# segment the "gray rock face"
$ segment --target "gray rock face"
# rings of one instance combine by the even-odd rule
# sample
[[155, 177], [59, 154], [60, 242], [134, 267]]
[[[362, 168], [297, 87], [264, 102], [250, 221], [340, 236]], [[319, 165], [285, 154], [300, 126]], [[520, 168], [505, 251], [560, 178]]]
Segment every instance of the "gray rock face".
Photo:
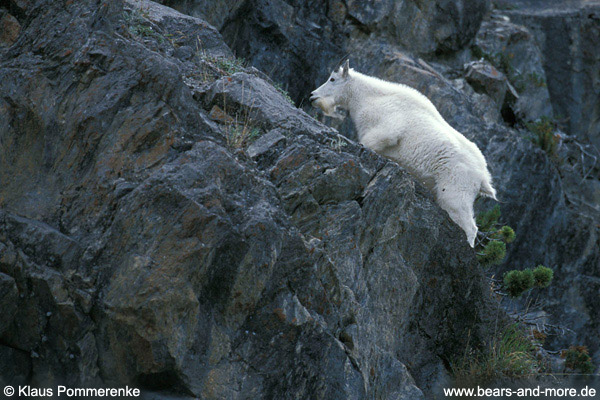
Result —
[[[336, 60], [343, 56], [342, 42], [344, 33], [336, 29], [327, 15], [329, 3], [322, 1], [288, 3], [282, 0], [271, 1], [263, 0], [246, 1], [234, 14], [229, 17], [221, 30], [227, 42], [235, 53], [247, 60], [250, 64], [266, 73], [276, 81], [282, 84], [284, 89], [288, 90], [295, 102], [299, 104], [318, 81], [323, 80], [335, 66]], [[323, 71], [329, 71], [326, 75]]]
[[[6, 384], [138, 385], [148, 398], [216, 398], [426, 399], [449, 380], [446, 367], [470, 345], [483, 345], [491, 337], [498, 312], [489, 296], [489, 287], [462, 233], [407, 173], [298, 110], [258, 70], [227, 64], [233, 54], [216, 29], [204, 21], [147, 1], [123, 2], [11, 2], [10, 13], [22, 27], [11, 44], [0, 48], [0, 378]], [[426, 94], [450, 123], [479, 145], [487, 157], [502, 204], [503, 219], [518, 232], [505, 264], [495, 272], [544, 264], [555, 269], [554, 285], [539, 294], [551, 322], [572, 329], [568, 336], [550, 335], [547, 343], [554, 349], [583, 343], [600, 363], [597, 300], [600, 258], [597, 170], [590, 149], [566, 138], [559, 152], [566, 162], [559, 167], [542, 151], [503, 124], [491, 96], [475, 92], [463, 75], [454, 76], [442, 61], [449, 51], [461, 59], [480, 22], [479, 10], [485, 3], [427, 2], [420, 8], [411, 2], [331, 2], [272, 1], [185, 3], [179, 9], [200, 5], [206, 17], [219, 27], [235, 51], [288, 88], [299, 104], [348, 50], [355, 69], [412, 86]], [[503, 20], [489, 20], [475, 39], [483, 49], [507, 48], [518, 55], [509, 62], [513, 69], [539, 68], [535, 47], [523, 28]], [[231, 147], [232, 120], [245, 115], [245, 127], [262, 135], [253, 144]], [[528, 89], [522, 92], [536, 107], [519, 109], [526, 120], [549, 107], [544, 95]], [[396, 41], [402, 29], [420, 33], [425, 40]], [[407, 49], [441, 57], [434, 65], [408, 53]], [[422, 31], [409, 29], [407, 22], [420, 24]]]
[[393, 27], [393, 37], [407, 49], [420, 53], [441, 53], [457, 51], [470, 41], [474, 37], [489, 6], [489, 2], [485, 0], [465, 1], [454, 1], [442, 0], [426, 2], [413, 1], [395, 2], [396, 6], [392, 14], [391, 23]]
[[470, 1], [448, 1], [444, 0], [423, 2], [409, 0], [405, 1], [367, 1], [349, 0], [347, 4], [347, 14], [357, 21], [369, 31], [389, 36], [392, 42], [399, 43], [405, 48], [420, 53], [439, 53], [456, 51], [469, 42], [477, 31], [484, 15], [489, 7], [489, 2], [484, 0]]
[[[235, 53], [241, 56], [279, 82], [289, 91], [296, 103], [300, 104], [313, 88], [324, 80], [343, 57], [349, 55], [353, 59], [360, 55], [353, 50], [377, 42], [393, 44], [422, 54], [453, 53], [473, 39], [489, 6], [489, 0], [463, 1], [361, 1], [350, 1], [344, 2], [339, 0], [317, 1], [252, 0], [246, 2], [229, 16], [220, 30]], [[185, 3], [174, 1], [183, 9], [189, 9]]]
[[[7, 302], [0, 312], [0, 379], [5, 383], [67, 384], [71, 387], [137, 385], [148, 398], [202, 398], [421, 399], [446, 375], [444, 366], [463, 353], [467, 344], [483, 346], [494, 328], [497, 314], [486, 281], [462, 232], [407, 173], [296, 109], [254, 69], [226, 75], [214, 63], [231, 54], [216, 30], [206, 23], [150, 2], [36, 2], [24, 11], [27, 24], [13, 46], [0, 55], [0, 302]], [[247, 152], [227, 146], [228, 118], [211, 121], [210, 112], [216, 105], [226, 113], [249, 115], [247, 123], [264, 134]], [[194, 50], [199, 36], [203, 47]]]
[[234, 13], [244, 2], [243, 0], [162, 0], [157, 2], [173, 8], [185, 14], [205, 20], [217, 29], [221, 29], [226, 20], [229, 15]]
[[[540, 297], [551, 314], [551, 323], [573, 328], [574, 334], [550, 336], [548, 342], [555, 350], [573, 344], [586, 344], [594, 355], [596, 364], [600, 361], [600, 344], [594, 334], [600, 321], [590, 296], [596, 289], [597, 267], [600, 251], [598, 243], [598, 216], [595, 206], [586, 205], [594, 198], [599, 175], [593, 163], [595, 151], [580, 152], [577, 144], [564, 145], [570, 155], [562, 167], [555, 164], [519, 132], [502, 126], [497, 104], [486, 94], [476, 93], [466, 80], [462, 68], [465, 61], [474, 61], [465, 41], [461, 41], [455, 54], [448, 56], [438, 42], [421, 31], [421, 40], [401, 41], [390, 25], [395, 11], [410, 8], [411, 2], [396, 2], [393, 6], [387, 2], [266, 2], [254, 1], [231, 16], [222, 29], [225, 38], [238, 55], [248, 59], [289, 88], [298, 105], [326, 78], [339, 59], [348, 53], [353, 67], [362, 72], [414, 87], [427, 95], [451, 124], [480, 146], [489, 162], [502, 203], [503, 219], [517, 231], [517, 240], [509, 249], [508, 261], [495, 272], [500, 275], [509, 268], [528, 268], [541, 263], [555, 269], [555, 283], [550, 290], [540, 293]], [[595, 76], [597, 68], [595, 44], [597, 29], [595, 5], [583, 6], [574, 3], [563, 12], [549, 4], [547, 11], [533, 13], [532, 8], [501, 11], [511, 16], [510, 22], [496, 12], [482, 26], [474, 41], [489, 57], [496, 68], [503, 68], [519, 92], [510, 105], [516, 115], [505, 119], [532, 120], [544, 115], [568, 116], [570, 112], [579, 115], [568, 122], [575, 128], [587, 120], [588, 127], [579, 131], [592, 132], [597, 116], [598, 99]], [[401, 28], [414, 32], [419, 17], [408, 12], [410, 23], [397, 22]], [[335, 126], [348, 137], [353, 138], [353, 129], [349, 124]], [[408, 52], [422, 52], [434, 63], [430, 64]], [[437, 2], [424, 2], [423, 9], [431, 6]], [[439, 70], [455, 80], [451, 83]], [[582, 137], [592, 138], [594, 134], [586, 134]], [[460, 72], [452, 70], [459, 64]]]
[[518, 92], [518, 97], [512, 106], [518, 119], [533, 121], [544, 116], [549, 117], [553, 116], [553, 112], [547, 85], [546, 75], [543, 66], [542, 55], [531, 33], [524, 27], [513, 23], [505, 16], [495, 11], [489, 20], [483, 22], [476, 37], [475, 44], [481, 51], [483, 56], [490, 59], [506, 73], [510, 81], [516, 88]]
[[600, 55], [597, 50], [600, 45], [600, 1], [582, 2], [571, 2], [566, 5], [534, 1], [521, 4], [516, 9], [505, 11], [513, 20], [528, 27], [534, 35], [542, 51], [548, 87], [554, 111], [564, 120], [569, 133], [586, 140], [600, 147], [600, 84]]
[[[576, 144], [565, 144], [570, 150], [565, 164], [559, 168], [544, 152], [522, 137], [520, 133], [494, 122], [484, 123], [490, 117], [482, 107], [478, 97], [460, 90], [422, 60], [399, 53], [381, 52], [381, 48], [375, 46], [373, 51], [365, 52], [359, 68], [366, 68], [369, 59], [384, 59], [372, 74], [409, 85], [427, 95], [450, 124], [479, 146], [487, 159], [501, 203], [503, 221], [515, 229], [518, 238], [508, 248], [508, 258], [496, 272], [498, 276], [509, 269], [533, 267], [541, 263], [555, 270], [555, 279], [550, 288], [534, 295], [543, 301], [543, 308], [551, 312], [550, 323], [570, 328], [574, 331], [566, 334], [553, 332], [546, 342], [553, 349], [566, 348], [574, 343], [587, 345], [596, 360], [600, 359], [600, 344], [595, 333], [599, 318], [591, 296], [594, 292], [599, 275], [596, 266], [600, 258], [599, 227], [600, 215], [595, 208], [585, 204], [585, 198], [590, 199], [598, 181], [598, 171], [594, 165], [594, 158], [580, 152]], [[587, 160], [583, 169], [577, 159], [582, 157]], [[490, 203], [479, 203], [480, 208], [492, 207]], [[584, 150], [589, 154], [595, 154], [592, 149]], [[572, 164], [577, 164], [575, 173]], [[574, 185], [568, 188], [569, 181]]]

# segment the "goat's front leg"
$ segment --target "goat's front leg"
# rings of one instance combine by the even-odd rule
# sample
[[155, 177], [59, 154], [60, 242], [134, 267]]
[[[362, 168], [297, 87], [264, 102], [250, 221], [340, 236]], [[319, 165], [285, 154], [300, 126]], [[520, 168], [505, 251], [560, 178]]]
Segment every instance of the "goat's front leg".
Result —
[[383, 153], [387, 149], [391, 147], [399, 145], [399, 138], [384, 135], [372, 134], [368, 134], [363, 137], [360, 141], [364, 146], [378, 153]]

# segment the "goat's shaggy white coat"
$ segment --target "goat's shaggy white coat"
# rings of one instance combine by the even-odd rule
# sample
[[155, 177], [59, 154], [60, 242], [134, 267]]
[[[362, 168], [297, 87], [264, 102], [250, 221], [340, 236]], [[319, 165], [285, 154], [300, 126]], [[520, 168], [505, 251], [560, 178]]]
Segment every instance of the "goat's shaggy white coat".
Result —
[[356, 72], [348, 67], [347, 63], [338, 71], [334, 71], [327, 82], [313, 92], [311, 98], [312, 103], [323, 110], [326, 115], [340, 117], [335, 108], [340, 107], [347, 109], [356, 127], [359, 140], [363, 145], [399, 163], [431, 190], [441, 208], [447, 211], [452, 220], [464, 230], [472, 248], [478, 231], [473, 216], [473, 202], [479, 194], [496, 199], [496, 192], [491, 183], [491, 177], [484, 157], [478, 147], [447, 123], [428, 98], [416, 90], [405, 85], [385, 81]]

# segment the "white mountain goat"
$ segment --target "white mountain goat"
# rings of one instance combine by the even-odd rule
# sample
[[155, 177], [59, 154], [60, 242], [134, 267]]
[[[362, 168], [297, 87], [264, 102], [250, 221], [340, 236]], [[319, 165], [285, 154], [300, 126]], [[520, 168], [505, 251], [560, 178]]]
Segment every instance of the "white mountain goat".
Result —
[[491, 183], [491, 176], [487, 168], [486, 160], [477, 146], [448, 124], [428, 98], [416, 90], [404, 85], [385, 81], [359, 73], [350, 68], [347, 60], [344, 66], [333, 72], [327, 81], [313, 92], [310, 99], [313, 105], [321, 109], [326, 115], [338, 118], [343, 117], [335, 110], [340, 107], [348, 110], [357, 130], [359, 141], [365, 146], [380, 154], [397, 162], [431, 190], [441, 208], [448, 212], [451, 219], [465, 231], [469, 244], [473, 247], [478, 230], [473, 215], [473, 203], [478, 194], [496, 199], [496, 192]]

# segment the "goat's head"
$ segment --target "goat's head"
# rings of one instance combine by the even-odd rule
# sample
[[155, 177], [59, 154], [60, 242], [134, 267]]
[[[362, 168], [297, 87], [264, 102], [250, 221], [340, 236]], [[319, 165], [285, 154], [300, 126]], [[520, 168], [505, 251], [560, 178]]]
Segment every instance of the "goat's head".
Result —
[[310, 101], [312, 105], [321, 109], [325, 115], [336, 118], [343, 118], [343, 115], [337, 112], [336, 109], [344, 99], [345, 93], [345, 87], [349, 78], [349, 62], [347, 59], [343, 66], [339, 67], [338, 71], [333, 71], [327, 81], [322, 85], [311, 93]]

